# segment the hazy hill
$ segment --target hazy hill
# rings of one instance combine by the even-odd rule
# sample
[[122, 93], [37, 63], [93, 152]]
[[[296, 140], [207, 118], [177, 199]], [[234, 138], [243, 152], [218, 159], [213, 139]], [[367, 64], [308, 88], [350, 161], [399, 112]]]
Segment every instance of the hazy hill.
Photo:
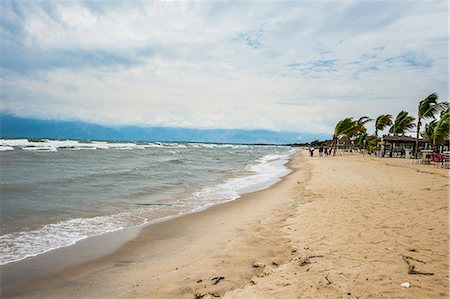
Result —
[[169, 127], [140, 127], [136, 126], [108, 127], [100, 125], [76, 121], [47, 120], [27, 118], [23, 118], [5, 114], [0, 114], [0, 135], [3, 137], [22, 137], [37, 138], [70, 139], [109, 140], [136, 141], [175, 141], [233, 143], [272, 143], [279, 144], [308, 142], [315, 139], [324, 139], [330, 137], [326, 135], [304, 133], [284, 132], [278, 132], [267, 130], [214, 129], [207, 130]]

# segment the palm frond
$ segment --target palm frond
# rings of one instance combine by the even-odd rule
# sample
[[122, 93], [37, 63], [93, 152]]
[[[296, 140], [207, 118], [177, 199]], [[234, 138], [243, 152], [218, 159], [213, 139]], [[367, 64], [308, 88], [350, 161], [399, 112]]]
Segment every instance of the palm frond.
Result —
[[351, 118], [346, 118], [338, 122], [336, 125], [334, 133], [335, 138], [348, 134], [353, 128], [354, 124], [354, 122], [353, 118], [349, 117]]
[[397, 116], [394, 122], [394, 123], [390, 129], [389, 132], [393, 134], [404, 134], [409, 131], [416, 126], [414, 123], [415, 118], [414, 117], [410, 115], [405, 111], [401, 111]]
[[376, 136], [378, 135], [378, 131], [383, 131], [387, 126], [391, 126], [392, 124], [392, 115], [388, 114], [384, 114], [377, 117], [375, 121], [375, 130]]
[[433, 133], [433, 143], [436, 144], [443, 144], [449, 136], [450, 126], [450, 112], [448, 112], [443, 115], [442, 116], [439, 121], [436, 122]]
[[360, 117], [357, 122], [359, 123], [357, 124], [364, 125], [369, 122], [374, 120], [372, 119], [367, 116], [362, 116], [364, 117]]
[[422, 118], [429, 118], [434, 117], [435, 114], [440, 111], [439, 106], [437, 102], [438, 96], [436, 93], [433, 93], [419, 103], [418, 112], [419, 121]]
[[425, 125], [424, 132], [421, 134], [424, 140], [431, 141], [433, 140], [434, 129], [436, 124], [436, 120], [434, 120], [429, 123]]

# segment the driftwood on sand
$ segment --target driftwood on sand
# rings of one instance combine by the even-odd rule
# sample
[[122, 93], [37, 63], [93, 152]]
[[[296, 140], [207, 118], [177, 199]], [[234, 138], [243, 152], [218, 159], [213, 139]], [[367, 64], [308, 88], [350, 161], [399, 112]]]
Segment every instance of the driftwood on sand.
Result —
[[416, 270], [416, 268], [414, 264], [410, 261], [414, 261], [419, 262], [424, 264], [427, 263], [421, 260], [410, 257], [411, 256], [402, 255], [402, 259], [408, 264], [408, 274], [415, 275], [434, 275], [434, 273], [430, 272], [425, 272]]

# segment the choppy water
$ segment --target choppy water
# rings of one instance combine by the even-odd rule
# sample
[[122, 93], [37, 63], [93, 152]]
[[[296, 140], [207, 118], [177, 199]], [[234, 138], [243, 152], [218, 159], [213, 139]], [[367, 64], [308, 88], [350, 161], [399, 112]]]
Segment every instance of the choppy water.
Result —
[[0, 264], [5, 264], [43, 253], [53, 249], [71, 245], [88, 237], [141, 225], [161, 219], [195, 211], [218, 203], [236, 199], [240, 194], [269, 186], [290, 171], [284, 165], [294, 150], [287, 147], [269, 146], [173, 143], [123, 143], [60, 141], [31, 142], [25, 139], [9, 140], [0, 140], [1, 175], [0, 179], [1, 219], [0, 242]]

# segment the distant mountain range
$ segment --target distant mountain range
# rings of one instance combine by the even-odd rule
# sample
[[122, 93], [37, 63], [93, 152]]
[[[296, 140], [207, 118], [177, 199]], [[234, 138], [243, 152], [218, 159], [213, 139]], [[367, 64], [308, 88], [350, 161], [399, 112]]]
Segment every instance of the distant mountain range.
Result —
[[325, 139], [330, 137], [324, 134], [318, 134], [287, 132], [278, 132], [267, 130], [216, 129], [197, 129], [166, 127], [144, 127], [134, 126], [108, 127], [100, 125], [76, 121], [47, 120], [19, 117], [7, 114], [0, 114], [0, 135], [4, 138], [39, 138], [62, 139], [111, 140], [126, 141], [198, 142], [230, 143], [251, 144], [277, 144], [306, 143], [318, 139]]

